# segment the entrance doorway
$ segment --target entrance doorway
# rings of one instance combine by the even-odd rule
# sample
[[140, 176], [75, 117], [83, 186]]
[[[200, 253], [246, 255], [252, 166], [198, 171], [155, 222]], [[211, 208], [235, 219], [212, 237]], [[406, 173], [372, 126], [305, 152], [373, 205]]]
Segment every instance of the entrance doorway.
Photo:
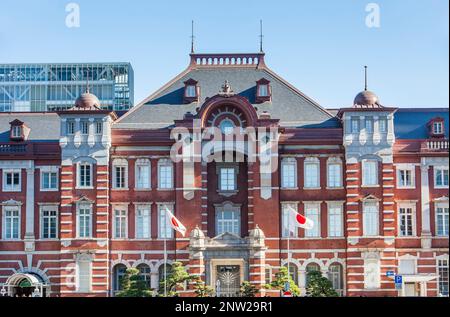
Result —
[[239, 296], [240, 292], [241, 279], [240, 276], [241, 274], [239, 265], [216, 265], [216, 283], [215, 281], [216, 288], [216, 295], [219, 297], [234, 297]]
[[417, 283], [405, 283], [404, 286], [405, 290], [404, 295], [408, 297], [413, 297], [420, 296]]
[[45, 284], [43, 280], [39, 275], [32, 273], [16, 273], [8, 278], [5, 284], [0, 285], [0, 293], [2, 296], [17, 297], [47, 297], [48, 293], [47, 289], [48, 285]]

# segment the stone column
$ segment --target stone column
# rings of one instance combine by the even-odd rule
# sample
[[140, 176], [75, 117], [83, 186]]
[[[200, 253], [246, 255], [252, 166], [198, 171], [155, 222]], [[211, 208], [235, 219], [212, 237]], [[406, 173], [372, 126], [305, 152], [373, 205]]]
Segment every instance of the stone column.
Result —
[[25, 251], [34, 251], [34, 242], [35, 238], [34, 225], [35, 200], [34, 195], [35, 186], [34, 181], [34, 175], [35, 171], [34, 166], [32, 166], [26, 169], [27, 178], [26, 179], [26, 220], [25, 243]]
[[429, 166], [422, 163], [421, 168], [421, 203], [422, 225], [422, 230], [421, 234], [422, 248], [427, 248], [427, 249], [431, 248], [431, 236], [430, 213], [430, 204], [429, 181], [429, 177], [428, 173], [429, 169]]

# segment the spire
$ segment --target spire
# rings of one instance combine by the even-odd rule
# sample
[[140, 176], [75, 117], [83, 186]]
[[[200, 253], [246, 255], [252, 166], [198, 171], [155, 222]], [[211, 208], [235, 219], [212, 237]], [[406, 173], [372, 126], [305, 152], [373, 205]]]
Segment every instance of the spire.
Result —
[[365, 84], [364, 88], [365, 86], [364, 90], [367, 91], [368, 86], [367, 79], [367, 68], [369, 67], [365, 66], [364, 65], [365, 80]]
[[191, 54], [195, 53], [194, 52], [194, 38], [195, 40], [194, 31], [194, 20], [192, 20], [191, 23]]
[[259, 35], [260, 39], [260, 52], [263, 53], [263, 36], [264, 38], [263, 31], [263, 22], [261, 18], [260, 23], [260, 37]]

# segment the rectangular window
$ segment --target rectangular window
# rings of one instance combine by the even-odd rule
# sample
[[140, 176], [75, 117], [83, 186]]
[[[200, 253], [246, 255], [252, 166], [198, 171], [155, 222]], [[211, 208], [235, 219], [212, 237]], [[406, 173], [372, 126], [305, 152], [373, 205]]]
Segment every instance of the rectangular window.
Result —
[[412, 169], [399, 169], [398, 172], [397, 176], [398, 178], [398, 182], [397, 187], [400, 188], [409, 188], [414, 187], [414, 170]]
[[225, 191], [236, 190], [236, 173], [235, 168], [220, 168], [220, 189], [221, 191]]
[[442, 260], [438, 260], [438, 273], [439, 291], [439, 295], [444, 296], [449, 296], [449, 263], [448, 259], [440, 259]]
[[43, 206], [41, 210], [41, 238], [44, 239], [56, 239], [57, 237], [57, 224], [58, 222], [57, 211], [56, 207]]
[[127, 167], [125, 166], [114, 166], [114, 188], [118, 189], [122, 189], [127, 187], [126, 181], [127, 179]]
[[81, 133], [81, 134], [86, 135], [89, 133], [89, 125], [88, 121], [80, 121]]
[[78, 170], [79, 174], [78, 179], [79, 180], [78, 187], [85, 188], [94, 186], [92, 184], [92, 165], [87, 163], [81, 163], [77, 166], [79, 166]]
[[92, 209], [91, 205], [85, 204], [83, 204], [78, 206], [78, 217], [77, 221], [78, 227], [78, 237], [81, 238], [91, 238], [92, 234]]
[[21, 171], [19, 170], [4, 170], [3, 173], [3, 191], [9, 192], [16, 191], [21, 191]]
[[136, 212], [136, 238], [139, 239], [148, 239], [152, 236], [150, 236], [151, 232], [151, 215], [150, 206], [138, 206]]
[[443, 132], [443, 126], [442, 122], [434, 122], [433, 125], [433, 133], [436, 134], [442, 134]]
[[97, 121], [95, 125], [95, 132], [97, 135], [101, 135], [103, 131], [103, 122], [101, 121]]
[[117, 239], [123, 239], [127, 237], [127, 211], [124, 209], [116, 209], [114, 212], [114, 237]]
[[146, 163], [148, 164], [137, 164], [136, 167], [136, 188], [141, 189], [148, 189], [151, 187], [150, 182], [150, 163]]
[[412, 275], [416, 273], [416, 263], [415, 259], [400, 259], [399, 262], [399, 274], [410, 275]]
[[295, 231], [290, 233], [290, 225], [292, 228], [292, 224], [290, 224], [290, 221], [292, 221], [291, 213], [293, 212], [288, 208], [292, 208], [295, 211], [297, 211], [297, 205], [295, 204], [288, 204], [284, 203], [283, 205], [282, 203], [282, 237], [289, 237], [289, 235], [293, 237], [298, 237], [298, 230], [296, 229], [293, 230]]
[[446, 206], [437, 205], [436, 208], [436, 235], [439, 236], [449, 236], [449, 208], [450, 207]]
[[91, 262], [87, 261], [78, 261], [77, 264], [77, 291], [80, 292], [90, 292], [91, 290]]
[[387, 131], [387, 119], [384, 117], [380, 117], [379, 120], [379, 132], [382, 133], [386, 133]]
[[328, 169], [327, 178], [328, 182], [327, 186], [331, 188], [337, 188], [342, 187], [342, 175], [341, 171], [342, 169], [341, 164], [335, 163], [331, 163], [333, 164], [328, 164]]
[[363, 232], [364, 236], [377, 236], [379, 231], [379, 213], [377, 204], [373, 203], [369, 203], [371, 204], [364, 204], [363, 211]]
[[3, 208], [4, 214], [4, 239], [6, 240], [10, 240], [19, 239], [20, 237], [20, 216], [19, 207], [13, 206], [15, 207], [9, 207], [7, 206]]
[[434, 169], [435, 183], [435, 187], [438, 188], [447, 188], [449, 185], [449, 169], [447, 168], [439, 167], [435, 167]]
[[12, 129], [12, 137], [15, 138], [21, 138], [22, 136], [22, 127], [20, 126], [13, 126]]
[[194, 85], [187, 85], [186, 88], [186, 97], [196, 97], [197, 95], [196, 90], [196, 86]]
[[259, 89], [259, 94], [257, 95], [264, 97], [265, 97], [269, 96], [268, 85], [264, 84], [260, 84], [258, 85]]
[[161, 239], [169, 239], [173, 237], [173, 230], [169, 222], [170, 220], [167, 214], [166, 209], [166, 208], [170, 210], [173, 214], [173, 206], [169, 205], [159, 205], [158, 208], [159, 217], [158, 226], [158, 237]]
[[399, 210], [399, 232], [400, 236], [413, 236], [414, 234], [414, 215], [413, 208], [411, 207], [400, 207]]
[[305, 184], [305, 188], [318, 188], [320, 187], [319, 180], [319, 163], [305, 163], [305, 178], [304, 182]]
[[359, 118], [355, 117], [352, 117], [351, 120], [351, 133], [359, 133], [359, 120], [360, 122]]
[[42, 171], [41, 174], [41, 190], [45, 191], [52, 190], [57, 190], [58, 186], [58, 173], [56, 172], [52, 172]]
[[342, 207], [340, 206], [329, 206], [328, 211], [328, 236], [331, 237], [342, 237], [343, 235], [343, 218]]
[[236, 210], [221, 210], [216, 212], [216, 235], [222, 234], [226, 232], [234, 234], [240, 236], [240, 212]]
[[158, 166], [159, 172], [159, 188], [162, 189], [171, 189], [173, 186], [173, 166], [168, 164], [164, 164], [166, 165], [160, 165]]
[[363, 174], [363, 186], [373, 186], [378, 185], [378, 162], [376, 161], [364, 161], [362, 162]]
[[312, 229], [306, 230], [305, 231], [305, 237], [320, 237], [320, 216], [319, 205], [306, 205], [305, 210], [305, 216], [313, 221], [314, 225]]
[[365, 125], [366, 133], [373, 133], [373, 127], [374, 123], [372, 118], [366, 118], [365, 121]]
[[66, 123], [66, 132], [68, 135], [72, 135], [75, 134], [75, 124], [74, 120], [68, 120]]
[[282, 188], [296, 188], [296, 161], [282, 161], [282, 171], [281, 169], [282, 176], [281, 183]]

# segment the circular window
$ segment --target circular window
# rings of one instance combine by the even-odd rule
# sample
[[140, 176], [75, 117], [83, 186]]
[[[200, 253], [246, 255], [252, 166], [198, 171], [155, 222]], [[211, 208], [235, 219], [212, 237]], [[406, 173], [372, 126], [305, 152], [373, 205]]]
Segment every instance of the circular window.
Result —
[[232, 133], [233, 133], [234, 126], [235, 127], [233, 122], [231, 120], [227, 119], [220, 121], [220, 128], [223, 134], [228, 135]]

